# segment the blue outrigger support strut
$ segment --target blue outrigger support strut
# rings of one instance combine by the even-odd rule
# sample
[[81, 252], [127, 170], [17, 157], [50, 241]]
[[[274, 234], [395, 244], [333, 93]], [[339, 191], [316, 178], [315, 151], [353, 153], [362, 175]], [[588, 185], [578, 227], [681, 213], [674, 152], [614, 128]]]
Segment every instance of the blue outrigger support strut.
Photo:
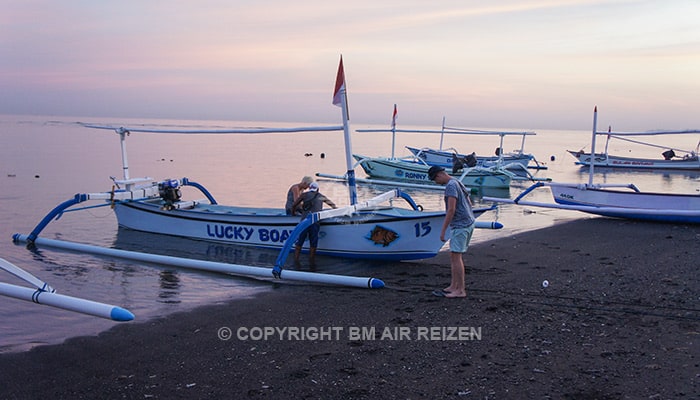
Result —
[[525, 196], [537, 188], [544, 186], [544, 183], [540, 182], [537, 182], [528, 188], [515, 198], [513, 201], [516, 204]]
[[89, 198], [87, 194], [76, 194], [73, 198], [62, 203], [57, 206], [43, 218], [40, 222], [32, 231], [28, 236], [27, 241], [31, 244], [37, 238], [39, 234], [54, 218], [58, 218], [67, 208], [85, 201]]
[[196, 182], [192, 181], [191, 182], [188, 178], [184, 177], [183, 179], [182, 177], [182, 185], [185, 186], [191, 186], [195, 187], [201, 191], [206, 197], [212, 205], [218, 204], [217, 202], [207, 189], [202, 185]]
[[[285, 242], [277, 258], [272, 271], [273, 276], [279, 279], [281, 276], [282, 270], [291, 250], [301, 233], [313, 224], [321, 220], [321, 212], [308, 214], [308, 216], [299, 222]], [[400, 197], [407, 201], [414, 210], [422, 210], [422, 207], [416, 204], [409, 194], [403, 192], [399, 189], [394, 189], [394, 197]]]
[[[68, 208], [91, 199], [89, 198], [95, 194], [82, 194], [75, 194], [74, 197], [58, 205], [46, 215], [32, 231], [27, 238], [28, 243], [33, 243], [46, 226], [53, 220], [59, 218]], [[181, 179], [181, 181], [183, 186], [191, 186], [200, 190], [206, 197], [211, 204], [218, 204], [211, 194], [204, 186], [185, 177]], [[114, 194], [128, 192], [130, 191], [119, 190], [111, 192], [112, 201], [114, 201]], [[100, 193], [105, 196], [110, 193], [110, 192]]]
[[294, 229], [285, 242], [276, 260], [275, 265], [273, 268], [272, 273], [274, 277], [279, 279], [282, 271], [282, 268], [290, 252], [292, 247], [296, 242], [301, 233], [314, 223], [319, 221], [319, 213], [312, 213], [302, 220]]
[[410, 195], [397, 188], [395, 190], [398, 198], [399, 197], [400, 197], [407, 201], [409, 204], [413, 209], [414, 210], [418, 210], [423, 211], [422, 206], [417, 205]]

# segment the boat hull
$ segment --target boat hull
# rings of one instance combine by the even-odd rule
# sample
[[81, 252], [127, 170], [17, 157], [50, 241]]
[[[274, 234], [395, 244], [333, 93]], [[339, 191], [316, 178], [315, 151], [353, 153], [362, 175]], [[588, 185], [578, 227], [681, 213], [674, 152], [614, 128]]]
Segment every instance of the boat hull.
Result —
[[[640, 158], [622, 157], [596, 153], [594, 160], [594, 167], [628, 168], [641, 169], [693, 170], [700, 171], [700, 161], [697, 156], [692, 157], [666, 160], [664, 159], [654, 159]], [[576, 164], [590, 167], [591, 157], [590, 153], [578, 152], [567, 150], [576, 160]]]
[[[476, 167], [490, 167], [498, 165], [499, 163], [508, 169], [517, 170], [522, 170], [527, 168], [529, 163], [534, 157], [529, 154], [507, 154], [502, 157], [494, 156], [476, 156], [477, 163]], [[436, 165], [448, 168], [452, 168], [454, 161], [455, 153], [433, 149], [422, 148], [422, 149], [406, 146], [410, 152], [424, 161], [427, 165]], [[461, 154], [457, 154], [458, 158], [463, 158], [467, 155]]]
[[[549, 185], [555, 202], [559, 204], [586, 207], [585, 211], [590, 213], [613, 217], [665, 222], [686, 223], [700, 223], [700, 195], [683, 194], [650, 193], [604, 189], [585, 189], [572, 185], [561, 185], [550, 183]], [[595, 208], [604, 209], [598, 212]]]
[[[426, 184], [433, 184], [428, 175], [429, 165], [399, 160], [380, 158], [368, 158], [358, 155], [354, 155], [367, 175], [373, 178], [377, 178], [407, 182]], [[480, 169], [476, 168], [471, 170], [465, 174], [459, 175], [451, 175], [461, 180], [464, 185], [468, 187], [481, 187], [505, 189], [509, 188], [512, 179], [512, 175], [503, 171]], [[450, 169], [446, 171], [450, 173]]]
[[[115, 204], [115, 212], [120, 226], [140, 231], [247, 246], [275, 249], [281, 249], [300, 221], [299, 217], [284, 215], [284, 210], [199, 204], [189, 209], [163, 210], [160, 199], [154, 200], [119, 202]], [[436, 255], [444, 244], [439, 238], [444, 212], [424, 212], [398, 208], [384, 207], [362, 212], [350, 216], [336, 217], [321, 221], [317, 254], [341, 257], [386, 260], [404, 260], [430, 258]], [[303, 247], [308, 250], [308, 240]]]

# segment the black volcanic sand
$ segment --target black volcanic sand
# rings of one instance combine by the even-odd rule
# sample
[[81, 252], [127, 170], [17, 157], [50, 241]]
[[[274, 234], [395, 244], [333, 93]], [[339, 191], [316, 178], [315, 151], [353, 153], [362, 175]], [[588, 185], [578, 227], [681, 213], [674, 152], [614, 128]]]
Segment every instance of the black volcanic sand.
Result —
[[[421, 399], [428, 398], [493, 399], [700, 399], [700, 273], [700, 227], [588, 218], [473, 246], [466, 256], [468, 299], [449, 299], [432, 296], [431, 291], [446, 286], [449, 280], [449, 254], [443, 254], [426, 261], [387, 264], [373, 274], [387, 282], [387, 288], [375, 290], [274, 283], [275, 289], [253, 298], [198, 309], [146, 322], [121, 324], [98, 336], [69, 339], [64, 344], [38, 347], [26, 352], [0, 355], [0, 398], [49, 398], [84, 399], [109, 398], [149, 399], [198, 398], [347, 398]], [[265, 340], [241, 340], [240, 335], [259, 332], [255, 327], [302, 328], [310, 335], [324, 328], [324, 341], [276, 335]], [[217, 336], [223, 327], [230, 328], [233, 337], [223, 341]], [[363, 338], [352, 334], [359, 330], [369, 334]]]

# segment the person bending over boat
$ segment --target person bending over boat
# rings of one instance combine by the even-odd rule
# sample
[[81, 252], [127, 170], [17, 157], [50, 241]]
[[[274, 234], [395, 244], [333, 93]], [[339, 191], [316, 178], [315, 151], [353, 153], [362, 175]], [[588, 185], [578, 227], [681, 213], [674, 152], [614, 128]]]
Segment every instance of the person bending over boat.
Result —
[[461, 182], [447, 174], [444, 168], [437, 166], [432, 166], [428, 172], [429, 179], [441, 185], [445, 185], [444, 199], [446, 208], [446, 213], [440, 236], [440, 240], [444, 241], [448, 226], [451, 230], [450, 240], [451, 282], [447, 288], [433, 291], [434, 296], [454, 298], [461, 297], [466, 297], [465, 280], [465, 269], [462, 256], [467, 252], [468, 247], [474, 228], [475, 219], [467, 190]]
[[288, 190], [285, 208], [286, 215], [301, 215], [301, 211], [293, 208], [292, 206], [294, 203], [300, 196], [304, 190], [306, 190], [313, 181], [313, 178], [309, 176], [304, 176], [300, 182], [292, 185]]
[[[321, 211], [324, 203], [335, 209], [336, 207], [335, 203], [319, 192], [319, 186], [315, 181], [309, 184], [309, 190], [303, 193], [292, 205], [292, 209], [295, 210], [301, 205], [303, 210], [301, 219], [306, 218], [309, 214]], [[295, 247], [295, 262], [299, 264], [299, 259], [302, 247], [308, 236], [309, 240], [309, 261], [312, 266], [315, 265], [315, 255], [318, 244], [318, 238], [320, 227], [320, 222], [315, 222], [300, 234]]]

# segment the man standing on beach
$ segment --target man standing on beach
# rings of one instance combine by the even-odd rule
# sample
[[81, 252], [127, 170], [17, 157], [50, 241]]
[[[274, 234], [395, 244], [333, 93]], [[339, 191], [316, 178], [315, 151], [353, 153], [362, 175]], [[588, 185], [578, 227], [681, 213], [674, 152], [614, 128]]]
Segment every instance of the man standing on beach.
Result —
[[440, 234], [440, 240], [446, 241], [445, 237], [448, 227], [451, 229], [450, 236], [451, 283], [446, 289], [432, 291], [434, 296], [454, 298], [466, 297], [465, 280], [465, 269], [462, 257], [467, 250], [474, 228], [475, 219], [467, 190], [461, 182], [447, 174], [444, 168], [437, 166], [432, 166], [428, 172], [429, 179], [446, 187], [444, 196], [446, 209], [446, 214]]

